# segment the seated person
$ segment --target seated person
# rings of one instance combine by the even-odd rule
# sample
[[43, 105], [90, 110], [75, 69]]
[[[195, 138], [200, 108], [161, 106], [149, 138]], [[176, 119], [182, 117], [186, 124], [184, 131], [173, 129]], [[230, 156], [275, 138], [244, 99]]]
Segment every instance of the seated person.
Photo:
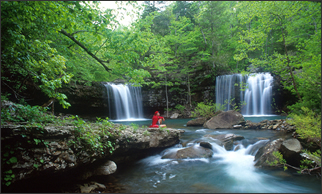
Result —
[[166, 126], [164, 123], [162, 126], [162, 120], [165, 121], [164, 117], [161, 117], [159, 112], [157, 110], [154, 114], [154, 116], [152, 118], [152, 124], [148, 127], [153, 128], [166, 127]]

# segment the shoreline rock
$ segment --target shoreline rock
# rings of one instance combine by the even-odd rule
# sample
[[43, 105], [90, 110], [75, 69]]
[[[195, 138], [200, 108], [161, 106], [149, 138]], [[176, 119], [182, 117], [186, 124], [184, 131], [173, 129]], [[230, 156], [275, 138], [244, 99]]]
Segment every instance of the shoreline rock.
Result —
[[[16, 182], [22, 182], [39, 177], [45, 177], [54, 175], [63, 177], [65, 173], [71, 174], [75, 174], [75, 178], [86, 179], [92, 176], [101, 175], [107, 175], [115, 172], [117, 168], [115, 163], [122, 163], [128, 161], [135, 160], [144, 157], [148, 154], [152, 154], [161, 149], [167, 148], [179, 143], [180, 134], [185, 131], [170, 128], [164, 129], [140, 129], [134, 130], [129, 127], [123, 130], [118, 131], [119, 135], [115, 142], [115, 151], [111, 154], [108, 150], [104, 150], [103, 154], [90, 151], [85, 145], [77, 144], [76, 149], [71, 146], [70, 142], [75, 142], [80, 141], [75, 138], [74, 134], [75, 126], [45, 126], [42, 131], [35, 127], [24, 125], [7, 125], [1, 126], [2, 140], [2, 144], [7, 146], [2, 148], [2, 158], [12, 161], [12, 164], [6, 164], [2, 166], [4, 171], [12, 170], [14, 177], [11, 181], [11, 185], [6, 189], [14, 189]], [[90, 172], [83, 169], [90, 169]], [[105, 141], [103, 138], [101, 141]]]
[[231, 111], [226, 111], [219, 114], [206, 121], [203, 126], [210, 129], [229, 129], [233, 128], [234, 125], [243, 125], [245, 124], [245, 120], [242, 114], [236, 111], [230, 110]]
[[187, 122], [187, 126], [203, 126], [204, 124], [207, 120], [207, 118], [203, 117], [198, 117], [198, 118], [190, 120]]

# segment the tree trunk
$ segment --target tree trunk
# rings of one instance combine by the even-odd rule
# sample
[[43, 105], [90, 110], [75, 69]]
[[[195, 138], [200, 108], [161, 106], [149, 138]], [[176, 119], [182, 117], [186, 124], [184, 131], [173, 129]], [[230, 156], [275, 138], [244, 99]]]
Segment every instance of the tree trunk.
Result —
[[192, 107], [191, 102], [191, 94], [190, 86], [190, 82], [189, 78], [190, 80], [189, 74], [188, 72], [187, 82], [188, 92], [188, 100], [190, 108]]
[[287, 66], [289, 70], [291, 77], [294, 88], [300, 101], [302, 101], [301, 97], [297, 89], [297, 87], [294, 77], [292, 69], [290, 66], [290, 61], [287, 51], [285, 40], [284, 32], [282, 24], [280, 22], [281, 26], [282, 32], [283, 41], [285, 52], [287, 59]]
[[165, 85], [166, 99], [167, 113], [167, 118], [169, 118], [169, 113], [168, 100], [167, 86], [167, 75], [165, 75], [165, 79], [166, 83]]

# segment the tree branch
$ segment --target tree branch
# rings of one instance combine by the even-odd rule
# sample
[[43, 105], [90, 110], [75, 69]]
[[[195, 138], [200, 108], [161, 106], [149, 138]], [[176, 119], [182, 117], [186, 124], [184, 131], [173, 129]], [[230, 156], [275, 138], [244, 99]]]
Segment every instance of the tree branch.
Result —
[[81, 43], [74, 38], [76, 37], [74, 37], [70, 34], [66, 32], [66, 31], [62, 29], [63, 30], [58, 31], [69, 38], [82, 48], [86, 52], [91, 56], [104, 67], [106, 71], [111, 71], [111, 69], [107, 67], [104, 63], [109, 63], [109, 59], [108, 61], [104, 61], [100, 59], [96, 56], [90, 51]]
[[[70, 35], [73, 36], [75, 34], [82, 32], [90, 32], [92, 31], [84, 30], [80, 30], [75, 32], [74, 32]], [[102, 35], [104, 34], [98, 33], [96, 33]]]

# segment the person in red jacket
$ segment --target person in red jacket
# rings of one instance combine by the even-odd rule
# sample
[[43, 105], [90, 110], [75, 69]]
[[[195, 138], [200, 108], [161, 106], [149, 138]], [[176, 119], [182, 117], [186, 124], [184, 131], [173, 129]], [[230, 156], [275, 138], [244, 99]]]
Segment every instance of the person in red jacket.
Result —
[[150, 128], [154, 128], [165, 127], [167, 126], [164, 124], [162, 126], [162, 120], [165, 121], [164, 117], [161, 117], [159, 112], [157, 110], [154, 114], [154, 116], [152, 118], [152, 125], [151, 123]]

